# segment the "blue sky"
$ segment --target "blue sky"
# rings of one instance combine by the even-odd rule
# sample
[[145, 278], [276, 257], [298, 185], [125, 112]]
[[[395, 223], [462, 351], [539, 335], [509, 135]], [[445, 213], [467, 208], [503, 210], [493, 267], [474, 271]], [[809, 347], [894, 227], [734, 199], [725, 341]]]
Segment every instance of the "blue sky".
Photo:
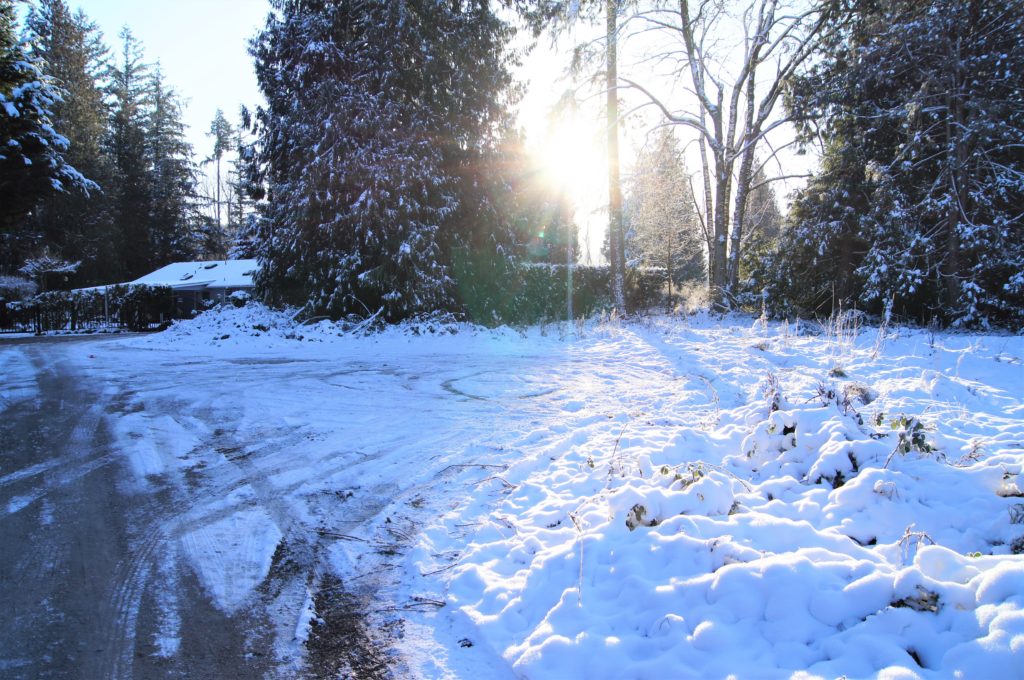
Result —
[[252, 108], [262, 100], [256, 82], [252, 61], [247, 52], [247, 42], [262, 25], [270, 6], [265, 0], [67, 0], [73, 10], [81, 8], [89, 18], [96, 22], [104, 34], [106, 42], [116, 54], [121, 43], [117, 36], [125, 24], [143, 44], [147, 61], [159, 60], [168, 82], [186, 102], [184, 119], [189, 128], [189, 138], [199, 159], [209, 154], [213, 143], [206, 135], [217, 108], [221, 108], [232, 123], [237, 123], [239, 106], [244, 104]]

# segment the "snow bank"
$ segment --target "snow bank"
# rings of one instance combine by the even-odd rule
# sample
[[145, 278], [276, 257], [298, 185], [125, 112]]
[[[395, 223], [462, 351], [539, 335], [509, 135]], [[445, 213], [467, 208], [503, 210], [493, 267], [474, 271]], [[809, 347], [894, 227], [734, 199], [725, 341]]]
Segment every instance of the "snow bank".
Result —
[[[249, 301], [244, 306], [222, 305], [199, 314], [194, 319], [177, 321], [163, 332], [140, 340], [140, 344], [167, 349], [187, 350], [194, 349], [208, 350], [212, 348], [235, 349], [245, 353], [278, 351], [282, 349], [296, 349], [298, 344], [319, 345], [328, 350], [339, 346], [364, 347], [368, 344], [415, 344], [417, 352], [435, 346], [441, 350], [452, 350], [463, 345], [466, 338], [483, 336], [491, 340], [520, 338], [521, 334], [508, 328], [492, 330], [464, 323], [458, 323], [442, 316], [411, 321], [370, 333], [370, 323], [355, 321], [334, 322], [322, 319], [302, 323], [295, 320], [296, 310], [273, 310], [259, 303]], [[445, 338], [459, 334], [460, 341], [453, 343]], [[434, 345], [424, 340], [435, 339]]]

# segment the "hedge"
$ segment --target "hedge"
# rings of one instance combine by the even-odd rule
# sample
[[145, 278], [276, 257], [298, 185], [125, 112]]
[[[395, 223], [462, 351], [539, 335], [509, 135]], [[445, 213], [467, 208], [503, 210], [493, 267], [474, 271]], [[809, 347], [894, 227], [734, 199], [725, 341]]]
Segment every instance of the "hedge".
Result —
[[107, 286], [106, 294], [101, 290], [55, 291], [42, 293], [23, 301], [0, 302], [3, 312], [0, 318], [3, 329], [42, 332], [60, 330], [77, 331], [115, 326], [136, 330], [145, 330], [154, 324], [171, 317], [174, 309], [174, 301], [171, 288], [164, 286], [130, 285]]
[[[566, 318], [567, 265], [557, 264], [527, 263], [512, 264], [500, 257], [489, 261], [464, 256], [455, 258], [455, 278], [457, 282], [458, 300], [463, 312], [470, 321], [486, 325], [513, 324], [530, 324], [557, 320]], [[611, 295], [610, 270], [607, 266], [575, 265], [572, 272], [573, 296], [573, 313], [575, 317], [589, 316], [602, 311], [610, 311], [614, 307]], [[627, 312], [643, 311], [666, 303], [663, 270], [627, 270], [625, 297]]]

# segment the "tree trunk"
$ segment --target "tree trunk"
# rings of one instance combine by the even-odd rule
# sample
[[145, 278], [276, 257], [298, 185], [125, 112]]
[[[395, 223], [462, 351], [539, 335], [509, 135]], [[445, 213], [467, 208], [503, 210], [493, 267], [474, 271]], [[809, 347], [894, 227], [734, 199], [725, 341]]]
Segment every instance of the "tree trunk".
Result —
[[[701, 136], [699, 146], [702, 170], [702, 176], [704, 195], [705, 232], [707, 250], [707, 284], [710, 290], [713, 281], [714, 227], [714, 206], [711, 177], [705, 140]], [[700, 122], [702, 126], [706, 123], [705, 113], [702, 108], [700, 116]]]
[[567, 219], [565, 223], [567, 235], [566, 253], [567, 275], [567, 333], [571, 333], [573, 317], [574, 316], [573, 305], [573, 268], [575, 237], [570, 221]]
[[739, 268], [745, 219], [754, 157], [755, 141], [761, 130], [755, 122], [755, 77], [757, 64], [756, 55], [749, 65], [750, 71], [746, 86], [746, 108], [740, 167], [738, 172], [729, 258], [728, 285], [731, 291], [735, 291], [739, 281]]
[[215, 190], [216, 200], [215, 209], [217, 230], [219, 231], [221, 227], [221, 177], [220, 173], [221, 167], [221, 159], [218, 154], [216, 165], [216, 186]]
[[730, 202], [731, 186], [731, 169], [724, 158], [725, 150], [715, 152], [715, 170], [716, 176], [715, 187], [714, 236], [714, 249], [712, 261], [711, 296], [712, 305], [723, 310], [728, 307], [726, 295], [727, 283], [727, 242], [729, 227], [728, 206]]
[[607, 50], [606, 89], [607, 144], [609, 199], [609, 247], [611, 275], [614, 303], [620, 313], [625, 311], [624, 287], [625, 279], [624, 237], [623, 232], [622, 201], [619, 173], [617, 77], [617, 18], [618, 0], [606, 0], [606, 28]]
[[959, 226], [966, 207], [967, 196], [965, 191], [967, 162], [968, 158], [965, 136], [968, 124], [963, 98], [965, 90], [960, 44], [961, 36], [948, 36], [947, 41], [947, 57], [949, 61], [949, 90], [946, 97], [947, 111], [947, 141], [952, 150], [951, 157], [947, 159], [948, 174], [947, 191], [951, 200], [947, 212], [944, 251], [940, 269], [944, 287], [944, 310], [948, 318], [962, 303], [960, 280], [960, 245]]

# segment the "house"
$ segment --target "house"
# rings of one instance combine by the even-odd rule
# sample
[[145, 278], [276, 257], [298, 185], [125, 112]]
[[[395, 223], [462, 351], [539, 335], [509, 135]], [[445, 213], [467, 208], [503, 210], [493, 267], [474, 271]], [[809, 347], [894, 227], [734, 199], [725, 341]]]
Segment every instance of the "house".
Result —
[[134, 285], [162, 286], [171, 288], [179, 308], [186, 313], [191, 310], [200, 310], [209, 305], [226, 301], [231, 294], [237, 291], [250, 292], [254, 289], [253, 275], [258, 267], [257, 259], [239, 259], [235, 260], [197, 261], [172, 263], [128, 283], [129, 286]]
[[253, 276], [258, 266], [256, 259], [239, 259], [233, 260], [197, 261], [172, 263], [132, 281], [106, 286], [98, 286], [77, 290], [82, 291], [97, 291], [105, 294], [108, 288], [116, 286], [136, 286], [141, 285], [170, 288], [173, 298], [173, 314], [174, 318], [189, 317], [213, 304], [227, 301], [232, 294], [239, 291], [250, 293], [254, 289]]

